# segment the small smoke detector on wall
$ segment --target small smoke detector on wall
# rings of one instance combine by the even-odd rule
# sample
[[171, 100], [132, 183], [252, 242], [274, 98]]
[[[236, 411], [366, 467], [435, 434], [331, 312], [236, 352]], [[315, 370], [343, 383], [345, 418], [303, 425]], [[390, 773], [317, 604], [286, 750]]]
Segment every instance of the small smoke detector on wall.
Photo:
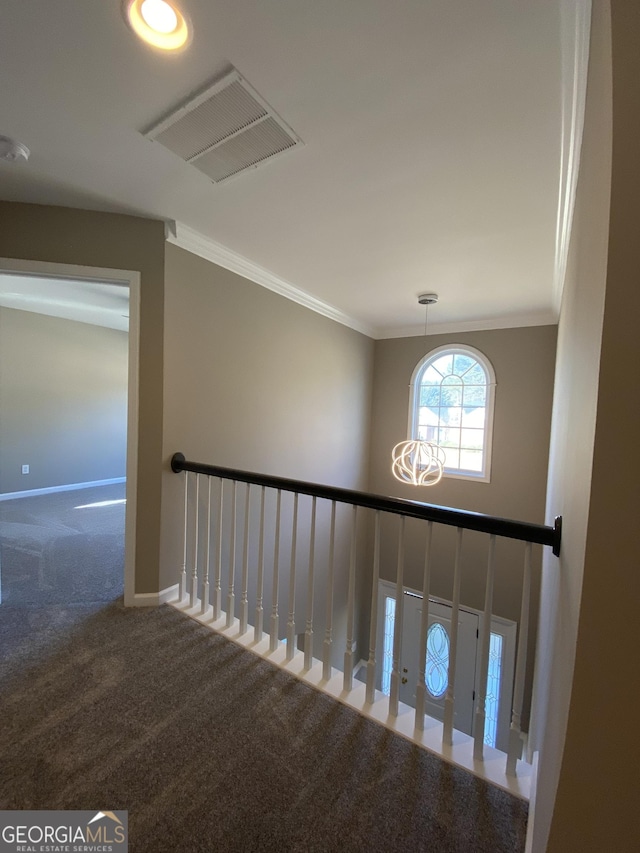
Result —
[[30, 150], [23, 144], [6, 136], [0, 135], [0, 159], [10, 162], [16, 162], [20, 160], [28, 161], [30, 154]]

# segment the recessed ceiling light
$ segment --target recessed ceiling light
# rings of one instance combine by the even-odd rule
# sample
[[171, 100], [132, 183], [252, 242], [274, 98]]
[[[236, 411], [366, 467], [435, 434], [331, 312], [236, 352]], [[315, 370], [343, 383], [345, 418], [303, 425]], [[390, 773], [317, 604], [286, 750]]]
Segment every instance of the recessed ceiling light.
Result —
[[190, 29], [186, 17], [174, 3], [167, 0], [125, 0], [124, 7], [125, 18], [135, 33], [148, 44], [166, 51], [176, 51], [186, 46], [190, 38]]
[[178, 25], [178, 17], [175, 10], [164, 0], [143, 0], [140, 9], [141, 14], [146, 24], [153, 30], [159, 33], [166, 34], [174, 32]]

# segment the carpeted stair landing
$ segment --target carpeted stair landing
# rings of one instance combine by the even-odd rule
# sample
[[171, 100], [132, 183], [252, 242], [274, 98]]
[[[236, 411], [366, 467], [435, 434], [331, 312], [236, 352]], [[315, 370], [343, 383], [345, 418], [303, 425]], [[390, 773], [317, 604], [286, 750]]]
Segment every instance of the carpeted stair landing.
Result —
[[0, 809], [125, 809], [129, 811], [130, 849], [133, 853], [193, 851], [212, 853], [348, 852], [510, 853], [524, 849], [527, 804], [435, 758], [167, 606], [149, 610], [123, 608], [119, 602], [103, 607], [0, 608], [0, 721]]

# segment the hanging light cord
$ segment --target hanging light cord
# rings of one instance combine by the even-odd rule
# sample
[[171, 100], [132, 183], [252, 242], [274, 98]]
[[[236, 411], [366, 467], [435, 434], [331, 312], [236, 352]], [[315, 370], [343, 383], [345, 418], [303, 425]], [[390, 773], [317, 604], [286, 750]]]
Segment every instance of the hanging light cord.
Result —
[[[392, 451], [392, 473], [396, 479], [417, 486], [429, 486], [437, 484], [443, 476], [446, 459], [444, 450], [437, 444], [428, 440], [412, 438], [406, 441], [396, 444]], [[437, 294], [430, 293], [419, 296], [419, 303], [425, 305], [425, 318], [424, 325], [425, 347], [427, 344], [428, 318], [428, 306], [438, 301]]]

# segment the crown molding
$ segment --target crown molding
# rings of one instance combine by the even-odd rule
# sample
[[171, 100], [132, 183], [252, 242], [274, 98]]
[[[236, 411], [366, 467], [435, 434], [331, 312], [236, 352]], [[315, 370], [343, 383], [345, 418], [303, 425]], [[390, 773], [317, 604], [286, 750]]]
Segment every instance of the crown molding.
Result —
[[[166, 241], [243, 277], [317, 313], [374, 339], [385, 339], [425, 335], [423, 325], [397, 326], [374, 328], [359, 321], [336, 308], [316, 298], [255, 263], [189, 227], [178, 222], [171, 222], [166, 230]], [[523, 314], [477, 320], [455, 321], [447, 323], [429, 322], [429, 335], [558, 324], [558, 311], [550, 310], [532, 314]]]
[[556, 235], [556, 245], [553, 290], [553, 306], [559, 312], [561, 304], [567, 265], [572, 226], [579, 169], [585, 110], [590, 38], [591, 0], [566, 0], [561, 5], [561, 60], [562, 64], [561, 111], [561, 155]]
[[177, 222], [166, 233], [167, 242], [216, 264], [311, 310], [334, 321], [370, 337], [375, 337], [374, 330], [370, 327], [336, 308], [314, 297], [266, 269], [189, 227]]
[[[428, 336], [434, 335], [528, 327], [534, 326], [553, 325], [558, 324], [558, 312], [551, 310], [541, 312], [483, 319], [444, 323], [429, 322]], [[424, 324], [418, 326], [414, 325], [398, 327], [388, 327], [377, 330], [375, 339], [385, 339], [424, 336]]]

